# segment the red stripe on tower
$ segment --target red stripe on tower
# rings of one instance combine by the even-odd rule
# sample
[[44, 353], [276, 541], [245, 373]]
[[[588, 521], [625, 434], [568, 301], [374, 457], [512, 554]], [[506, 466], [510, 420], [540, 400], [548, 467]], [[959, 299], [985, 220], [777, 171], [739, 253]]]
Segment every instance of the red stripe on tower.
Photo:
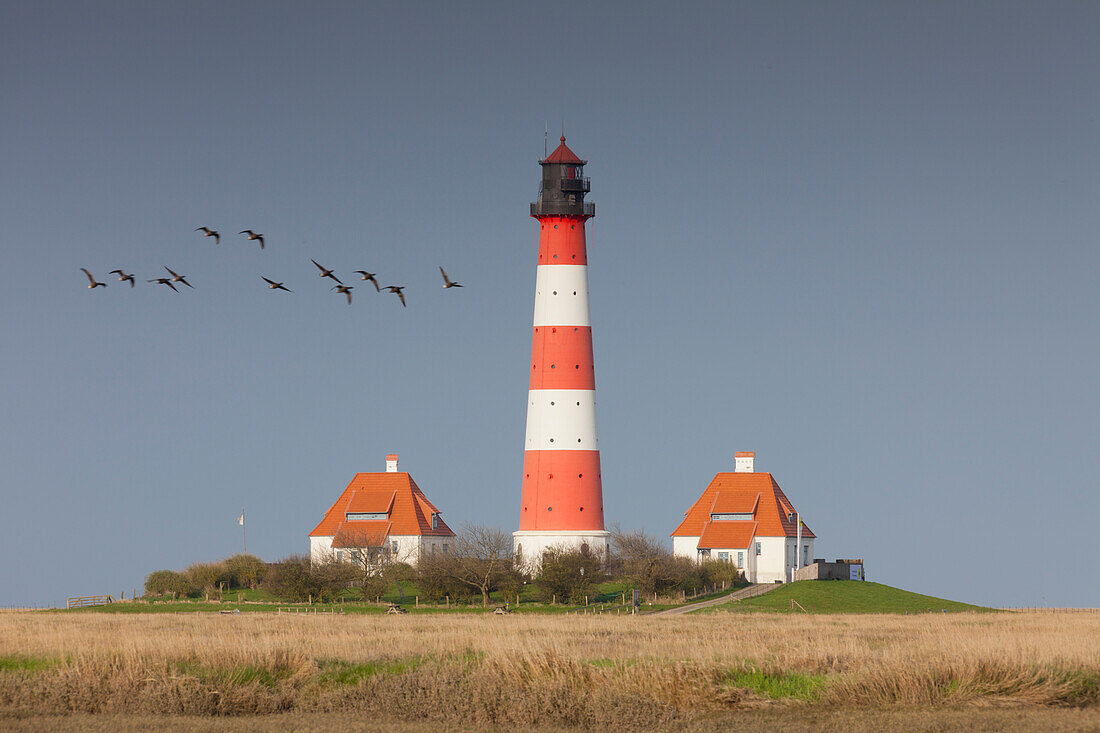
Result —
[[585, 223], [594, 216], [594, 204], [583, 201], [591, 183], [583, 174], [584, 162], [567, 147], [563, 135], [558, 148], [541, 162], [542, 178], [538, 200], [531, 204], [531, 215], [539, 221], [539, 242], [524, 463], [519, 531], [514, 533], [515, 550], [528, 565], [537, 565], [546, 549], [557, 546], [571, 548], [585, 547], [601, 557], [607, 553], [609, 533], [604, 530], [601, 471], [596, 424], [594, 364], [589, 313]]

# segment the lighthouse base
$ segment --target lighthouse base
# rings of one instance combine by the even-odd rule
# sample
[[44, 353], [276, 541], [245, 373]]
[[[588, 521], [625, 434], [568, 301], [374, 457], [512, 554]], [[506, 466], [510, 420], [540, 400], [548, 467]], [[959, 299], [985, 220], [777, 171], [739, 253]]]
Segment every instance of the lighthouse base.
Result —
[[564, 530], [554, 531], [520, 530], [513, 533], [513, 550], [519, 565], [532, 572], [539, 570], [544, 552], [552, 548], [571, 550], [579, 550], [585, 545], [590, 552], [606, 563], [610, 555], [610, 532], [603, 530]]

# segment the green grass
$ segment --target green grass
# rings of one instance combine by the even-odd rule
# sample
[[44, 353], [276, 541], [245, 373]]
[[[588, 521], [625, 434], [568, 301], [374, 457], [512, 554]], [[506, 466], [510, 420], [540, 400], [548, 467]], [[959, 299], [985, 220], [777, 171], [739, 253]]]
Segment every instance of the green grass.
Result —
[[754, 668], [743, 670], [731, 670], [723, 681], [725, 686], [747, 689], [759, 695], [777, 700], [782, 699], [814, 700], [818, 698], [825, 683], [825, 676], [795, 673], [766, 673]]
[[[902, 614], [980, 611], [993, 611], [985, 607], [919, 594], [882, 584], [863, 581], [842, 581], [808, 580], [783, 585], [763, 595], [698, 611], [698, 613], [719, 612], [758, 612], [803, 613], [803, 609], [809, 613], [883, 613]], [[792, 606], [792, 600], [802, 607]]]
[[402, 674], [414, 670], [424, 662], [419, 656], [406, 659], [373, 661], [364, 663], [351, 663], [340, 660], [326, 660], [320, 664], [319, 683], [324, 686], [338, 686], [357, 685], [363, 680], [376, 675], [393, 675]]
[[33, 673], [53, 668], [60, 664], [60, 660], [54, 658], [44, 657], [34, 657], [23, 655], [11, 655], [7, 656], [0, 656], [0, 673], [11, 672]]

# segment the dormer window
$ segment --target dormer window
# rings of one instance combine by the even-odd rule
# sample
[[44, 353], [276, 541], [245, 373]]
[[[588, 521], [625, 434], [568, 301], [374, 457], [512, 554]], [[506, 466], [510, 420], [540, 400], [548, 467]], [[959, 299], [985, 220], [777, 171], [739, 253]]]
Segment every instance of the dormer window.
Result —
[[712, 513], [710, 517], [712, 521], [725, 521], [732, 520], [751, 521], [753, 517], [752, 513]]
[[438, 513], [432, 513], [431, 518], [431, 528], [434, 530], [438, 529]]
[[346, 521], [371, 521], [386, 520], [388, 516], [386, 512], [346, 512], [345, 517]]

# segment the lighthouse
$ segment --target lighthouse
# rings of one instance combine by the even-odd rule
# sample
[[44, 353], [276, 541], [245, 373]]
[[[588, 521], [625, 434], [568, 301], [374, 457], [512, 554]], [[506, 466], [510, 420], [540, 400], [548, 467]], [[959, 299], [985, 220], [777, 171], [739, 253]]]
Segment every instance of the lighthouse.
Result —
[[538, 221], [539, 239], [519, 530], [513, 533], [515, 552], [523, 565], [538, 566], [544, 551], [552, 547], [587, 550], [601, 557], [608, 556], [610, 535], [604, 528], [600, 457], [596, 425], [595, 379], [589, 306], [585, 225], [595, 214], [594, 204], [583, 199], [590, 190], [590, 179], [584, 176], [584, 162], [566, 145], [564, 134], [558, 147], [540, 162], [542, 174], [537, 201], [530, 205], [530, 215]]

